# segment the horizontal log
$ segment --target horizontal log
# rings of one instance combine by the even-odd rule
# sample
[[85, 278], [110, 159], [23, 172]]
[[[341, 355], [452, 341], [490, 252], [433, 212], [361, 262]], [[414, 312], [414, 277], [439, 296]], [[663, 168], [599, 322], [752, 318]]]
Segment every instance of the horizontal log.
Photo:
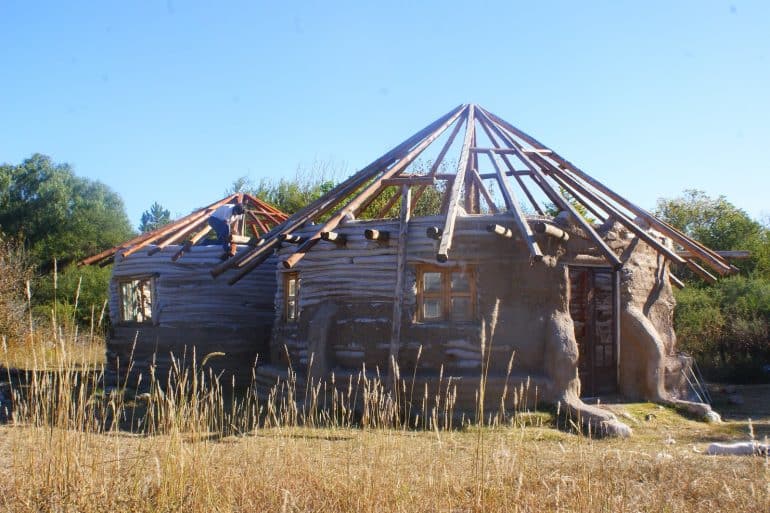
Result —
[[282, 234], [280, 237], [281, 242], [292, 244], [299, 244], [305, 241], [305, 238], [298, 235], [292, 234]]
[[489, 224], [487, 227], [487, 232], [494, 233], [504, 238], [513, 238], [513, 232], [511, 229], [498, 224]]
[[547, 223], [543, 222], [536, 222], [533, 227], [535, 232], [548, 235], [561, 240], [568, 241], [569, 239], [569, 234], [565, 231], [557, 227]]
[[442, 231], [442, 229], [436, 226], [431, 226], [427, 228], [426, 232], [426, 236], [431, 239], [436, 240], [440, 240]]
[[[505, 174], [507, 176], [528, 176], [532, 174], [530, 170], [516, 170], [514, 171], [506, 171]], [[479, 175], [481, 179], [497, 179], [497, 173], [484, 173]]]
[[321, 232], [321, 239], [325, 241], [334, 242], [335, 244], [342, 245], [346, 244], [347, 240], [347, 235], [332, 231], [328, 231], [326, 232]]
[[411, 176], [407, 177], [397, 177], [383, 180], [381, 184], [385, 187], [392, 186], [429, 186], [435, 184], [435, 178], [432, 176]]
[[390, 232], [386, 231], [383, 231], [375, 229], [366, 229], [364, 234], [366, 239], [371, 240], [382, 242], [388, 241], [390, 238]]
[[230, 236], [230, 241], [231, 243], [240, 244], [246, 244], [250, 242], [251, 238], [248, 236], [234, 234]]

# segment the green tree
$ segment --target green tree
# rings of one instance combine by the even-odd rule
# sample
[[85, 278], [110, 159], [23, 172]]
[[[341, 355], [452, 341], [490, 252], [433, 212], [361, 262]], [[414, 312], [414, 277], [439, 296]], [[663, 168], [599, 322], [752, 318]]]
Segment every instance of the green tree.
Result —
[[736, 262], [743, 274], [754, 274], [770, 278], [770, 232], [767, 227], [754, 220], [743, 210], [733, 205], [723, 195], [713, 199], [700, 190], [686, 190], [682, 196], [672, 199], [658, 199], [655, 215], [696, 240], [715, 250], [748, 250], [751, 254], [749, 259]]
[[144, 233], [152, 231], [170, 223], [171, 219], [170, 211], [156, 201], [151, 206], [149, 210], [144, 211], [141, 217], [141, 221], [139, 227], [140, 232]]
[[76, 176], [68, 164], [56, 164], [47, 155], [35, 154], [18, 165], [3, 164], [0, 168], [0, 231], [20, 237], [37, 266], [46, 269], [55, 258], [64, 263], [84, 257], [116, 244], [131, 237], [133, 233], [121, 197], [103, 183]]

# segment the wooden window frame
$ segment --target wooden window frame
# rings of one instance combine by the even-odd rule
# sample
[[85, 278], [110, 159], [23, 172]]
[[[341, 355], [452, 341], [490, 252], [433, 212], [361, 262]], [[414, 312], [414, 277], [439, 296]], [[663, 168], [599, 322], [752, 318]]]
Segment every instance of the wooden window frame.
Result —
[[[157, 325], [157, 310], [156, 306], [157, 298], [157, 292], [156, 283], [157, 275], [152, 274], [148, 275], [123, 276], [116, 279], [119, 304], [119, 322], [123, 325]], [[125, 304], [123, 286], [136, 281], [141, 282], [149, 282], [150, 303], [148, 319], [144, 307], [144, 303], [142, 306], [144, 320], [126, 319]]]
[[[416, 270], [417, 305], [416, 314], [416, 321], [424, 323], [442, 322], [465, 323], [474, 322], [477, 318], [476, 269], [472, 266], [457, 266], [449, 267], [427, 264], [418, 264]], [[468, 298], [470, 303], [470, 311], [467, 319], [457, 320], [452, 318], [452, 298]], [[441, 273], [441, 290], [436, 292], [425, 292], [424, 287], [424, 277], [425, 273]], [[441, 309], [441, 316], [437, 318], [424, 318], [424, 303], [425, 299], [440, 299]], [[451, 287], [452, 277], [455, 273], [466, 275], [468, 280], [468, 291], [453, 291]]]
[[[300, 313], [299, 308], [300, 282], [300, 273], [297, 271], [293, 271], [283, 273], [283, 318], [284, 322], [293, 324], [298, 322]], [[295, 282], [295, 292], [293, 296], [289, 296], [289, 284], [293, 279]], [[294, 301], [293, 316], [291, 316], [290, 302], [293, 298]]]

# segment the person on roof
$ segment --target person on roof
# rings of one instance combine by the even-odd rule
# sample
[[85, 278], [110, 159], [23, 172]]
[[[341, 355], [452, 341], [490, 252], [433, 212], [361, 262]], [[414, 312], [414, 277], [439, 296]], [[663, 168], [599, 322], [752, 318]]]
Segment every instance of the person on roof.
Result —
[[231, 249], [230, 244], [231, 233], [233, 224], [239, 221], [243, 218], [244, 210], [243, 204], [239, 203], [228, 203], [217, 208], [211, 215], [208, 220], [208, 224], [213, 228], [217, 236], [217, 242], [223, 245], [226, 251], [230, 252]]

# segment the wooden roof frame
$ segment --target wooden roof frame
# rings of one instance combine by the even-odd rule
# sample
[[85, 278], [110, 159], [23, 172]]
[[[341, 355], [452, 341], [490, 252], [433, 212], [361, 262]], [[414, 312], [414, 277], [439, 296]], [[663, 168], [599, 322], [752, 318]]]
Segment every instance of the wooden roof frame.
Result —
[[[326, 194], [262, 234], [255, 246], [214, 267], [211, 272], [215, 277], [231, 269], [237, 271], [228, 282], [234, 284], [267, 259], [293, 232], [312, 222], [319, 225], [296, 245], [282, 264], [287, 268], [295, 267], [315, 245], [347, 218], [358, 215], [390, 187], [417, 187], [411, 199], [412, 209], [427, 187], [439, 179], [447, 182], [443, 204], [444, 226], [435, 230], [438, 243], [437, 260], [442, 263], [450, 258], [456, 220], [463, 207], [468, 213], [479, 213], [480, 197], [484, 198], [491, 212], [507, 212], [535, 262], [542, 260], [543, 255], [513, 187], [518, 187], [535, 212], [542, 215], [546, 210], [531, 192], [538, 190], [556, 206], [567, 214], [596, 246], [610, 267], [617, 269], [623, 266], [622, 261], [572, 203], [577, 202], [602, 221], [610, 219], [617, 221], [670, 261], [687, 266], [710, 281], [715, 278], [705, 267], [723, 276], [735, 271], [726, 259], [624, 198], [565, 159], [553, 150], [519, 129], [477, 105], [465, 104], [456, 107], [348, 178]], [[411, 174], [407, 169], [424, 151], [448, 130], [449, 134], [430, 170], [424, 175]], [[450, 148], [454, 145], [463, 126], [465, 127], [454, 173], [437, 173]], [[689, 256], [685, 259], [648, 232], [648, 226], [672, 240]], [[482, 180], [493, 179], [502, 193], [503, 203], [496, 205]], [[488, 156], [496, 172], [481, 176], [478, 169], [480, 155]], [[407, 194], [395, 194], [379, 212], [380, 218]], [[477, 147], [478, 126], [491, 143], [490, 147]], [[144, 238], [133, 243], [145, 245], [153, 241]], [[527, 169], [516, 169], [516, 163], [522, 164]]]
[[207, 222], [212, 213], [222, 205], [242, 203], [247, 211], [242, 225], [243, 230], [250, 229], [254, 237], [259, 240], [277, 226], [287, 220], [289, 216], [266, 202], [246, 193], [233, 193], [203, 208], [198, 209], [155, 230], [140, 235], [111, 248], [81, 260], [77, 265], [107, 265], [114, 261], [115, 255], [119, 253], [125, 258], [151, 245], [147, 253], [152, 255], [173, 244], [182, 246], [171, 258], [174, 261], [178, 260], [196, 244], [203, 240], [211, 229]]

